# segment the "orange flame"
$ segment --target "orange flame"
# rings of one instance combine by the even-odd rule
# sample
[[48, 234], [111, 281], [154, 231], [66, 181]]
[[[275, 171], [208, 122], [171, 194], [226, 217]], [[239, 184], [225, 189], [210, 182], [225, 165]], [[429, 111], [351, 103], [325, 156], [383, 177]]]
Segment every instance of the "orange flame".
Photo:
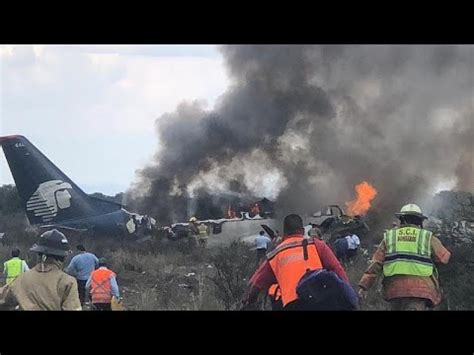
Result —
[[251, 208], [250, 215], [252, 217], [257, 216], [255, 215], [260, 214], [260, 208], [258, 204], [259, 203], [255, 203], [253, 207]]
[[354, 216], [355, 215], [365, 215], [371, 206], [370, 202], [377, 194], [376, 188], [367, 182], [363, 181], [355, 186], [356, 194], [357, 192], [357, 197], [354, 201], [346, 202], [347, 210], [348, 215]]
[[236, 218], [236, 213], [229, 204], [226, 215], [226, 219], [227, 218], [231, 219]]

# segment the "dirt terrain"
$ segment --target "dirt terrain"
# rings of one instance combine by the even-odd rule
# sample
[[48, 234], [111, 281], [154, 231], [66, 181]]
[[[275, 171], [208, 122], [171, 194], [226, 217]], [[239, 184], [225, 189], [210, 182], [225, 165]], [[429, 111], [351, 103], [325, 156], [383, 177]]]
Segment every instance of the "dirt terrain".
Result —
[[[91, 241], [68, 235], [72, 249], [80, 242], [84, 243], [87, 249], [100, 257], [106, 257], [112, 270], [116, 272], [117, 278], [124, 304], [127, 310], [238, 310], [241, 306], [240, 302], [245, 292], [249, 278], [256, 268], [256, 256], [251, 244], [245, 244], [231, 237], [227, 242], [211, 240], [207, 249], [196, 248], [183, 241], [179, 242], [156, 238], [140, 244], [108, 239]], [[456, 210], [459, 204], [464, 214], [453, 216], [438, 215], [439, 219], [430, 219], [426, 224], [439, 237], [452, 253], [451, 264], [438, 269], [445, 300], [437, 309], [461, 310], [474, 308], [474, 290], [471, 282], [473, 253], [472, 243], [473, 239], [471, 216], [465, 213], [465, 201], [454, 194], [446, 195], [441, 202], [442, 211]], [[21, 249], [21, 255], [32, 268], [36, 263], [36, 255], [27, 251], [35, 241], [35, 232], [26, 230], [20, 219], [5, 219], [4, 227], [8, 237], [0, 247], [0, 260], [4, 261], [10, 258], [11, 248], [15, 246]], [[364, 247], [352, 263], [344, 265], [353, 286], [357, 288], [357, 283], [365, 269], [375, 245], [369, 245]], [[386, 305], [381, 296], [381, 283], [379, 279], [365, 302], [360, 305], [362, 310], [378, 310], [385, 309]], [[471, 211], [474, 198], [470, 195], [469, 210]], [[268, 309], [268, 305], [261, 304], [258, 309]], [[227, 234], [209, 237], [218, 239]], [[67, 264], [74, 254], [66, 260]]]

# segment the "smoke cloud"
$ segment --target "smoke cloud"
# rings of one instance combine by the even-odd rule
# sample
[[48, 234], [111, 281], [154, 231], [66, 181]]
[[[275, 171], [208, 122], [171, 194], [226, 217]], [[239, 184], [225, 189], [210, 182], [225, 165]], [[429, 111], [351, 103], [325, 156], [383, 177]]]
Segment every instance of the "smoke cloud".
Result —
[[474, 46], [266, 46], [226, 46], [221, 48], [231, 80], [231, 86], [220, 98], [214, 109], [208, 111], [198, 102], [184, 102], [174, 111], [156, 119], [156, 127], [160, 148], [150, 164], [137, 172], [137, 178], [128, 192], [129, 205], [154, 216], [161, 222], [183, 220], [195, 212], [190, 200], [198, 194], [231, 192], [249, 196], [274, 198], [279, 213], [308, 213], [327, 203], [343, 203], [354, 198], [354, 186], [365, 179], [379, 191], [373, 203], [375, 209], [391, 215], [402, 205], [422, 199], [443, 181], [456, 181], [455, 190], [474, 191], [473, 155], [474, 147]]

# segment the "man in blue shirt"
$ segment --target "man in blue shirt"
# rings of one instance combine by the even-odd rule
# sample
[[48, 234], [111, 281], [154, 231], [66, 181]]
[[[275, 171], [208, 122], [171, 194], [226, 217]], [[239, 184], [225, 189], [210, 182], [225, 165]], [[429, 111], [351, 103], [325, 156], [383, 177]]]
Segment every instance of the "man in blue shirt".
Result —
[[352, 258], [357, 255], [358, 249], [360, 245], [360, 240], [358, 236], [354, 234], [348, 235], [344, 237], [344, 235], [339, 236], [334, 243], [334, 246], [336, 251], [336, 255], [339, 260], [343, 262], [348, 262]]
[[66, 269], [66, 272], [71, 275], [76, 277], [77, 282], [78, 286], [79, 298], [81, 302], [81, 305], [83, 305], [85, 301], [85, 287], [91, 273], [98, 267], [99, 261], [97, 257], [93, 254], [86, 251], [85, 247], [81, 244], [76, 246], [80, 253], [73, 257], [69, 265]]

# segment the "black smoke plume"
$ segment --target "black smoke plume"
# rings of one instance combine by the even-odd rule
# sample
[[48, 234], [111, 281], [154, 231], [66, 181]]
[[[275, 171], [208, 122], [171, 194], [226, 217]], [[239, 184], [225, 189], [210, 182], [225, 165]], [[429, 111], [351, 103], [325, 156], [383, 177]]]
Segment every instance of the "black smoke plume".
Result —
[[176, 110], [157, 119], [156, 126], [160, 148], [150, 164], [137, 172], [137, 179], [128, 192], [129, 205], [151, 214], [164, 223], [185, 219], [195, 213], [196, 203], [189, 203], [197, 197], [208, 199], [213, 193], [232, 192], [244, 196], [275, 198], [278, 211], [282, 214], [289, 212], [308, 213], [327, 203], [343, 203], [354, 198], [354, 185], [365, 179], [379, 190], [373, 208], [390, 215], [406, 203], [421, 201], [443, 183], [458, 190], [474, 191], [473, 154], [474, 46], [266, 46], [226, 46], [221, 48], [230, 78], [230, 85], [213, 109], [208, 112], [197, 102], [183, 102]]

